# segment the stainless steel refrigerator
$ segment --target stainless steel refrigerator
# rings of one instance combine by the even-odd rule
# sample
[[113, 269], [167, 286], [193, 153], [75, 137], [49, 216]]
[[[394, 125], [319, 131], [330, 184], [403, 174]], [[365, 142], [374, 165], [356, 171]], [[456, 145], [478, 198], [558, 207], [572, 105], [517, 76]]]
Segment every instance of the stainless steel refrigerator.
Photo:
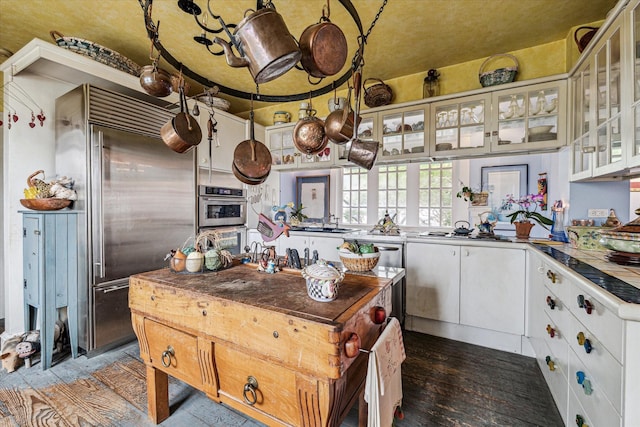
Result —
[[188, 237], [194, 235], [197, 205], [194, 150], [180, 155], [166, 146], [160, 136], [160, 128], [173, 117], [172, 113], [157, 105], [89, 85], [83, 85], [58, 98], [56, 102], [56, 175], [74, 178], [78, 199], [71, 208], [81, 212], [79, 223], [80, 282], [78, 292], [78, 302], [80, 347], [92, 355], [134, 339], [128, 304], [128, 280], [130, 275], [167, 266], [165, 255], [173, 248], [180, 247]]

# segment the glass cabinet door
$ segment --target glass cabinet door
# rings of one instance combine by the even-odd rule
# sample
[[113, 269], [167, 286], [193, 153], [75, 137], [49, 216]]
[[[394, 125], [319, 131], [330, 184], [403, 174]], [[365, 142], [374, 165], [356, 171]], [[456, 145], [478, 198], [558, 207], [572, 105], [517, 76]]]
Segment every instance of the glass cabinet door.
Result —
[[443, 101], [432, 105], [431, 121], [434, 131], [431, 154], [436, 156], [440, 155], [461, 154], [461, 150], [466, 154], [482, 153], [485, 149], [486, 133], [487, 126], [485, 120], [485, 114], [489, 96], [483, 95], [474, 97], [466, 97], [458, 102], [448, 101]]
[[492, 105], [497, 125], [493, 126], [491, 145], [492, 151], [511, 151], [516, 150], [548, 148], [563, 144], [564, 138], [558, 136], [563, 129], [559, 113], [564, 108], [566, 87], [565, 82], [556, 82], [552, 84], [538, 85], [517, 91], [505, 91], [494, 94]]
[[629, 163], [635, 166], [640, 165], [640, 3], [631, 11], [632, 21], [631, 29], [632, 35], [631, 39], [633, 64], [633, 81], [634, 86], [632, 103], [633, 131], [633, 135], [632, 139], [633, 143], [631, 149]]
[[571, 80], [572, 104], [572, 126], [571, 130], [572, 152], [572, 165], [571, 174], [574, 179], [590, 176], [592, 168], [592, 157], [595, 150], [595, 144], [590, 144], [590, 126], [591, 120], [590, 97], [590, 89], [591, 80], [590, 78], [591, 66], [588, 62], [581, 70], [575, 73]]
[[621, 90], [621, 80], [620, 76], [621, 66], [621, 33], [619, 27], [614, 29], [611, 35], [596, 52], [595, 61], [596, 78], [594, 95], [598, 98], [590, 100], [595, 103], [596, 147], [594, 173], [598, 174], [612, 168], [619, 168], [618, 164], [623, 161], [623, 155], [621, 143], [621, 110], [620, 106]]
[[267, 132], [268, 140], [267, 144], [272, 156], [272, 166], [279, 168], [287, 165], [290, 167], [295, 164], [297, 151], [293, 143], [293, 125], [287, 125], [289, 126], [271, 129]]
[[399, 156], [403, 156], [418, 153], [424, 153], [425, 149], [425, 109], [422, 105], [421, 107], [410, 107], [391, 113], [386, 114], [382, 112], [379, 113], [382, 129], [381, 152], [378, 154], [388, 158]]

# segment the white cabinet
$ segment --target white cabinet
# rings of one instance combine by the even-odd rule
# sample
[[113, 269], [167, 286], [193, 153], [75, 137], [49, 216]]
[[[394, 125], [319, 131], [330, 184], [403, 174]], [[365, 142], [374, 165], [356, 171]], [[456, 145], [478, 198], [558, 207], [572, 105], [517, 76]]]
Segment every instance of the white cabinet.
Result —
[[319, 153], [314, 155], [309, 155], [298, 151], [294, 144], [293, 133], [296, 123], [286, 123], [286, 124], [270, 126], [265, 129], [265, 143], [271, 152], [272, 158], [272, 169], [277, 170], [288, 170], [302, 168], [324, 168], [333, 166], [335, 151], [335, 144], [329, 142], [325, 149]]
[[408, 242], [407, 247], [407, 314], [414, 316], [479, 328], [509, 334], [524, 335], [525, 251], [521, 249]]
[[406, 259], [407, 266], [406, 277], [406, 314], [445, 322], [458, 323], [459, 319], [460, 269], [460, 247], [453, 245], [439, 245], [408, 242], [407, 246]]
[[488, 247], [469, 247], [461, 246], [460, 287], [460, 323], [471, 326], [519, 335], [524, 335], [524, 321], [525, 289], [524, 285], [525, 259], [525, 251], [521, 249], [515, 249]]
[[324, 259], [328, 261], [339, 261], [339, 257], [337, 249], [343, 242], [343, 239], [338, 237], [330, 237], [320, 233], [312, 234], [308, 233], [302, 234], [290, 233], [290, 237], [281, 237], [279, 240], [279, 254], [284, 254], [287, 248], [296, 249], [303, 260], [305, 248], [309, 250], [309, 258], [313, 258], [313, 252], [317, 250], [319, 259]]
[[208, 128], [209, 114], [207, 110], [203, 108], [199, 117], [199, 122], [202, 132], [202, 139], [197, 148], [198, 167], [204, 169], [212, 169], [218, 171], [231, 172], [234, 152], [237, 145], [241, 142], [247, 139], [246, 132], [247, 120], [232, 115], [215, 109], [212, 119], [216, 132], [210, 144], [208, 137]]

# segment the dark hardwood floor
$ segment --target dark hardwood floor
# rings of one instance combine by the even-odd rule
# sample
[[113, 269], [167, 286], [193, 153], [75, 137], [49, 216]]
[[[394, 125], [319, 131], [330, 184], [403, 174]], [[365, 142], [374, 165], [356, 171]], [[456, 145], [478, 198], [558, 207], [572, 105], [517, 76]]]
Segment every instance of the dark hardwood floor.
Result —
[[[562, 421], [534, 359], [522, 356], [412, 332], [405, 332], [404, 336], [407, 358], [403, 365], [404, 420], [395, 422], [396, 427], [453, 426], [563, 426]], [[76, 359], [65, 358], [46, 371], [41, 371], [39, 363], [28, 369], [23, 367], [13, 373], [0, 372], [0, 427], [53, 425], [60, 426], [152, 426], [146, 415], [145, 368], [139, 358], [137, 343], [131, 343], [113, 351], [88, 359], [83, 356]], [[175, 379], [170, 382], [171, 415], [161, 426], [225, 426], [257, 427], [262, 425], [223, 405], [216, 404], [200, 392]], [[341, 427], [357, 427], [357, 412], [355, 407]]]

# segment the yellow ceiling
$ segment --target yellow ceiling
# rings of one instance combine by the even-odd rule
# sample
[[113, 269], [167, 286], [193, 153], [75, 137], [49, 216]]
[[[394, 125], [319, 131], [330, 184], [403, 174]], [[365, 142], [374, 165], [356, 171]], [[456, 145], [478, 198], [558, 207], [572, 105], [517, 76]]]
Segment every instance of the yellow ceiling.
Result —
[[[364, 77], [375, 77], [386, 80], [489, 56], [564, 39], [575, 26], [604, 19], [608, 11], [615, 6], [616, 0], [389, 0], [368, 39], [365, 51]], [[137, 0], [0, 0], [0, 47], [15, 52], [32, 39], [37, 38], [53, 42], [49, 32], [55, 30], [64, 35], [87, 39], [116, 51], [141, 65], [148, 65], [150, 44], [146, 33], [142, 8]], [[176, 0], [154, 0], [152, 14], [153, 21], [160, 21], [160, 39], [169, 52], [191, 69], [218, 83], [248, 92], [255, 91], [255, 85], [247, 69], [229, 67], [223, 58], [211, 55], [191, 39], [200, 32], [192, 17], [178, 9]], [[297, 39], [307, 26], [317, 23], [327, 0], [272, 0], [292, 33]], [[280, 78], [260, 86], [260, 93], [271, 94], [303, 93], [318, 88], [308, 82], [306, 73], [293, 69]], [[356, 47], [356, 26], [338, 0], [330, 1], [331, 21], [343, 30], [349, 43], [349, 57], [344, 69], [348, 67]], [[245, 10], [256, 6], [256, 0], [211, 0], [211, 7], [228, 23], [239, 23]], [[366, 32], [384, 0], [352, 0]], [[232, 102], [231, 112], [247, 111], [247, 102], [220, 94]], [[201, 85], [192, 84], [191, 96], [200, 91]], [[205, 0], [195, 0], [199, 5], [206, 9]], [[160, 64], [174, 72], [164, 61]], [[329, 84], [336, 76], [324, 80]]]

